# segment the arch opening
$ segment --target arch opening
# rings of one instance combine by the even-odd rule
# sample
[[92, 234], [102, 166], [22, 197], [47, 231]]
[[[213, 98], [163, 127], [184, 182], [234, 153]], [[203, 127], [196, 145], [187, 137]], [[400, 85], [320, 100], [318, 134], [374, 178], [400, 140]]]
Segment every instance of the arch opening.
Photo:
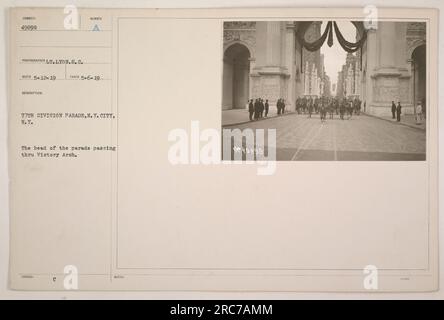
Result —
[[425, 108], [426, 92], [426, 45], [421, 45], [413, 50], [411, 58], [413, 62], [413, 101], [414, 105], [419, 104], [417, 103], [422, 103], [424, 109]]
[[223, 62], [223, 98], [222, 100], [223, 110], [234, 109], [244, 109], [246, 106], [249, 98], [250, 56], [250, 52], [246, 46], [238, 43], [235, 43], [225, 50]]

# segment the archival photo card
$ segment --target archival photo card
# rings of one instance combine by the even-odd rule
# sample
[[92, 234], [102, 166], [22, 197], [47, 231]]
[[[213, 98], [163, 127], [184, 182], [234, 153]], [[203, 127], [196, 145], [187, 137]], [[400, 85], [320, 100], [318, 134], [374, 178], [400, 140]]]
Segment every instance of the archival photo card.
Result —
[[426, 292], [438, 288], [438, 86], [438, 14], [435, 9], [341, 8], [163, 9], [97, 9], [68, 6], [61, 8], [10, 8], [9, 13], [9, 159], [11, 228], [9, 286], [16, 290], [107, 290], [281, 292]]

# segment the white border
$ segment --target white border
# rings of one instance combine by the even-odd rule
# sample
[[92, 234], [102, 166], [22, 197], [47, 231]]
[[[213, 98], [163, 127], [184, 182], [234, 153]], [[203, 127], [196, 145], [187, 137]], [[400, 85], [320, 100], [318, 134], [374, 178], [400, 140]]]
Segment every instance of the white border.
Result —
[[[444, 246], [440, 246], [440, 290], [432, 293], [410, 293], [394, 294], [379, 293], [375, 294], [357, 293], [229, 293], [167, 292], [28, 292], [11, 291], [7, 288], [9, 251], [9, 221], [8, 198], [7, 147], [7, 46], [7, 25], [6, 16], [8, 7], [19, 6], [35, 6], [58, 7], [70, 4], [74, 4], [80, 7], [149, 8], [183, 8], [236, 7], [336, 7], [363, 7], [370, 4], [382, 7], [405, 7], [405, 0], [395, 0], [365, 1], [359, 0], [337, 1], [333, 0], [327, 1], [316, 0], [304, 1], [278, 0], [279, 1], [265, 0], [167, 0], [160, 1], [150, 0], [99, 0], [67, 1], [59, 0], [21, 1], [5, 0], [0, 3], [0, 23], [3, 27], [3, 31], [0, 36], [0, 69], [2, 73], [0, 80], [0, 219], [0, 299], [59, 299], [63, 298], [76, 299], [120, 298], [121, 297], [137, 299], [303, 299], [402, 299], [444, 299], [444, 283], [443, 278], [444, 272]], [[440, 9], [439, 20], [444, 20], [444, 2], [437, 0], [410, 0], [407, 6], [423, 8], [427, 7]], [[443, 64], [439, 64], [439, 102], [444, 100], [444, 89], [442, 78], [444, 71]], [[444, 56], [444, 28], [440, 25], [439, 46], [439, 57]], [[444, 238], [444, 217], [443, 210], [439, 209], [441, 218], [439, 223], [440, 243]], [[444, 116], [439, 115], [439, 136], [444, 135]], [[444, 144], [440, 143], [440, 157], [442, 148]], [[444, 181], [441, 172], [440, 181]], [[439, 195], [444, 194], [440, 188]]]

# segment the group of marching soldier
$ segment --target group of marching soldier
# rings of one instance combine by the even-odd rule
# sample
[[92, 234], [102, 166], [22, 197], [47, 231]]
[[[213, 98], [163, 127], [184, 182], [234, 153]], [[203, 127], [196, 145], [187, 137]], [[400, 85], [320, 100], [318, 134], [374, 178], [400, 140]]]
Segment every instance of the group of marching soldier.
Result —
[[345, 118], [349, 119], [354, 115], [352, 114], [360, 115], [362, 102], [359, 98], [350, 99], [331, 97], [322, 97], [318, 98], [308, 97], [299, 97], [296, 101], [296, 112], [299, 114], [308, 114], [308, 117], [312, 118], [312, 114], [320, 114], [321, 121], [326, 121], [327, 115], [328, 114], [330, 119], [334, 119], [334, 114], [339, 115], [341, 120], [344, 120]]
[[[309, 119], [314, 114], [319, 114], [322, 122], [325, 122], [327, 118], [327, 114], [329, 115], [329, 119], [334, 119], [334, 115], [339, 115], [340, 120], [349, 119], [354, 115], [360, 115], [361, 111], [362, 101], [358, 98], [351, 99], [332, 97], [307, 97], [298, 97], [296, 101], [296, 112], [299, 114], [308, 114]], [[253, 99], [248, 101], [249, 118], [251, 121], [260, 119], [268, 116], [269, 110], [269, 102], [261, 98], [258, 98], [253, 101]], [[278, 99], [276, 104], [277, 110], [277, 114], [280, 115], [285, 113], [285, 102], [282, 98]]]
[[[326, 121], [328, 114], [330, 119], [334, 119], [334, 115], [339, 115], [341, 120], [351, 119], [353, 115], [360, 115], [361, 111], [362, 101], [357, 97], [353, 98], [325, 97], [326, 96], [318, 97], [303, 96], [296, 99], [295, 110], [297, 114], [307, 114], [309, 119], [314, 114], [319, 114], [322, 122]], [[248, 101], [249, 121], [257, 120], [268, 117], [270, 105], [268, 99], [258, 98], [254, 100], [252, 99]], [[425, 101], [419, 101], [415, 109], [416, 123], [421, 125], [423, 118], [425, 115]], [[392, 118], [397, 120], [399, 123], [401, 120], [401, 105], [399, 101], [397, 105], [392, 101], [391, 109], [392, 113]], [[277, 114], [280, 115], [285, 113], [285, 99], [279, 98], [276, 103]], [[365, 111], [365, 102], [364, 104], [364, 113]]]

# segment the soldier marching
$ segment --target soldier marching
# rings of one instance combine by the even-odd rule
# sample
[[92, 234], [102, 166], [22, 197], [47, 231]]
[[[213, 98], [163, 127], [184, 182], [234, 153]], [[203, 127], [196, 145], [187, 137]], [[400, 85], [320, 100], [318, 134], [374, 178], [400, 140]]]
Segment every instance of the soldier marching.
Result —
[[[345, 98], [321, 96], [299, 96], [295, 102], [295, 112], [299, 115], [307, 115], [308, 118], [312, 118], [315, 115], [319, 114], [320, 119], [323, 123], [327, 121], [327, 115], [330, 120], [335, 119], [335, 115], [339, 115], [339, 119], [344, 120], [350, 120], [354, 116], [359, 116], [361, 112], [362, 101], [358, 97], [352, 98]], [[248, 107], [249, 119], [251, 121], [259, 120], [268, 117], [270, 110], [270, 104], [268, 99], [260, 98], [250, 99], [247, 103]], [[276, 115], [279, 116], [285, 114], [286, 103], [283, 98], [278, 98], [276, 101]]]

